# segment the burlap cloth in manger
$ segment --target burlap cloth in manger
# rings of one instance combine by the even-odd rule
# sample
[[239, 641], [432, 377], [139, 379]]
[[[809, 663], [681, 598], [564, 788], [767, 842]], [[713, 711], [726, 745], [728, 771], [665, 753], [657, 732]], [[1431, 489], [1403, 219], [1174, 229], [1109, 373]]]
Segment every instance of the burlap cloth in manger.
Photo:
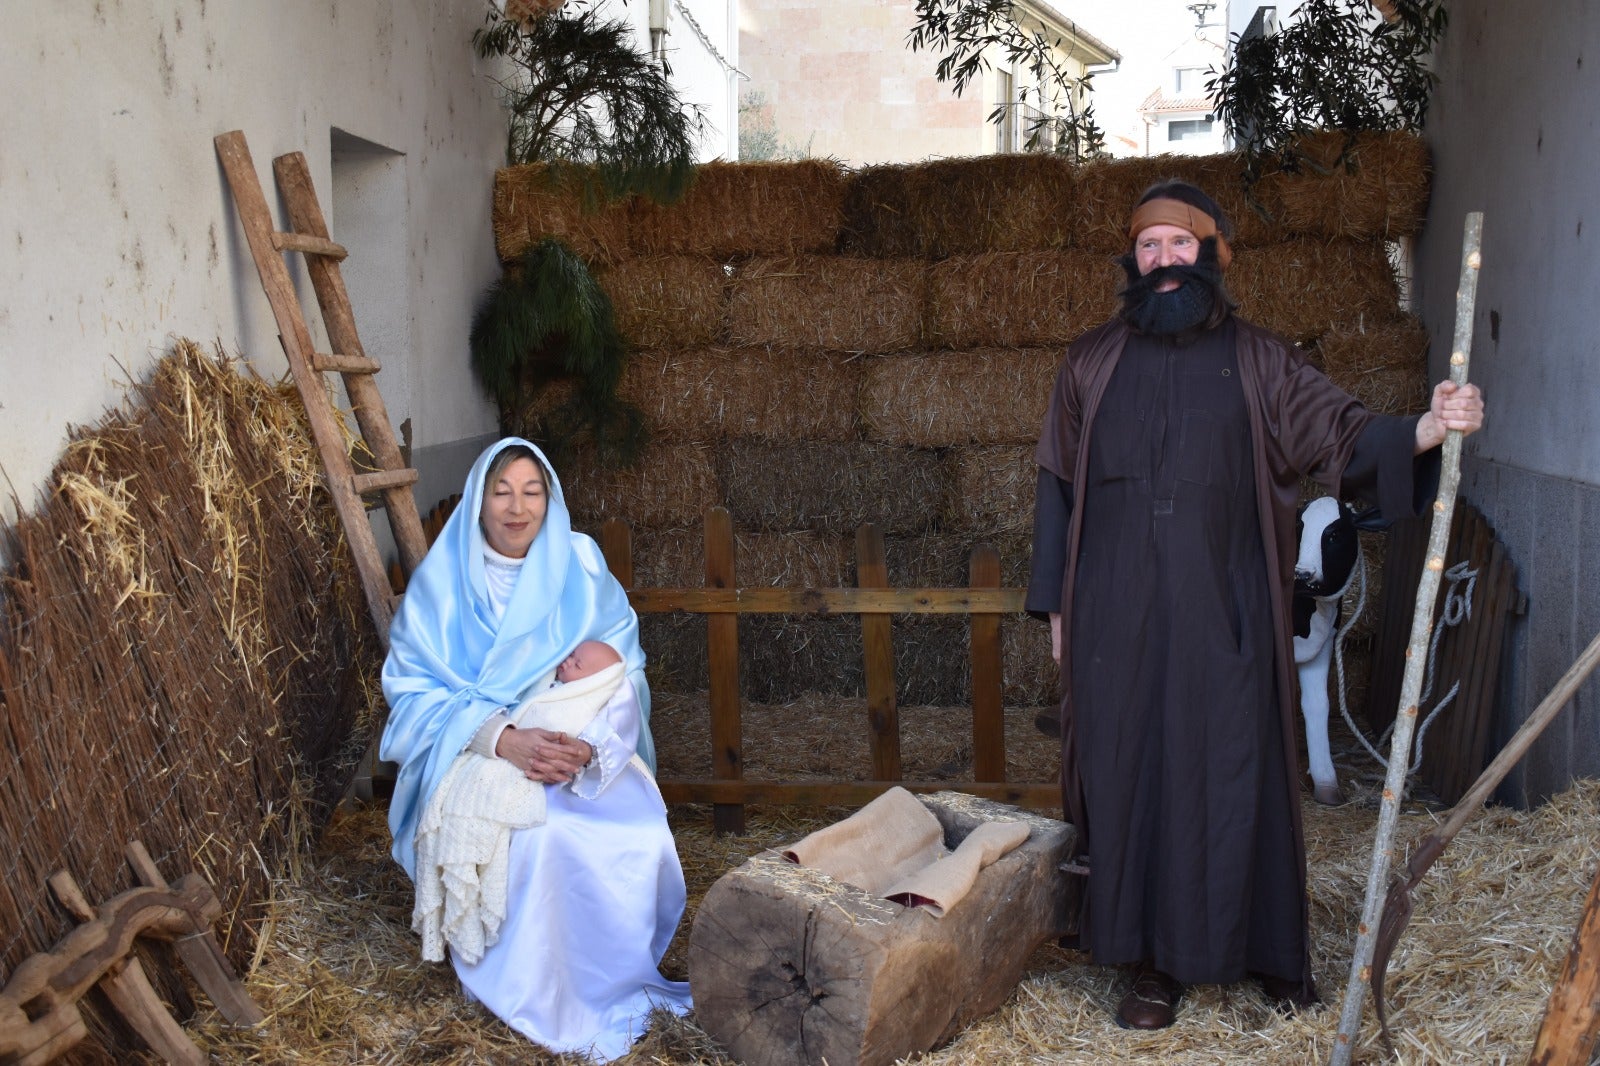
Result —
[[782, 853], [789, 861], [819, 870], [866, 893], [920, 908], [939, 918], [969, 892], [980, 871], [1023, 843], [1029, 836], [1029, 827], [1021, 822], [985, 822], [977, 827], [952, 852], [943, 845], [944, 830], [936, 817], [905, 788], [894, 787], [847, 818], [808, 835]]

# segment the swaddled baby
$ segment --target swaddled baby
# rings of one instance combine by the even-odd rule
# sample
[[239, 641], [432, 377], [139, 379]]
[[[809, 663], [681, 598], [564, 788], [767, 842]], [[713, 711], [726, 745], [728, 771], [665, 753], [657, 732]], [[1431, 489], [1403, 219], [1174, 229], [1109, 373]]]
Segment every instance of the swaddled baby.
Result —
[[[545, 788], [554, 787], [530, 779], [508, 760], [467, 751], [457, 757], [430, 800], [417, 834], [417, 895], [412, 928], [422, 936], [424, 959], [443, 960], [445, 943], [466, 962], [475, 962], [496, 939], [506, 912], [507, 861], [511, 830], [543, 826], [546, 816]], [[556, 684], [524, 699], [508, 716], [515, 728], [538, 728], [568, 736], [579, 735], [626, 683], [625, 666], [619, 652], [601, 641], [582, 641], [556, 669]], [[641, 760], [635, 755], [631, 761], [649, 775]]]

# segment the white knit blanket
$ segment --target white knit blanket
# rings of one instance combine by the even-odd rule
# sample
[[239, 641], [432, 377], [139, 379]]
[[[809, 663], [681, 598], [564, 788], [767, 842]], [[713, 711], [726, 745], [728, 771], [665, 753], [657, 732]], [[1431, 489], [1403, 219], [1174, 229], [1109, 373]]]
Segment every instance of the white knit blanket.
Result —
[[[458, 756], [431, 797], [416, 835], [416, 897], [412, 920], [413, 930], [421, 935], [423, 959], [442, 962], [446, 943], [464, 963], [476, 963], [497, 940], [506, 914], [511, 830], [545, 824], [545, 784], [530, 780], [508, 760], [466, 752]], [[625, 666], [619, 662], [589, 677], [549, 689], [525, 699], [510, 716], [517, 728], [542, 728], [576, 737], [615, 695], [624, 678]]]

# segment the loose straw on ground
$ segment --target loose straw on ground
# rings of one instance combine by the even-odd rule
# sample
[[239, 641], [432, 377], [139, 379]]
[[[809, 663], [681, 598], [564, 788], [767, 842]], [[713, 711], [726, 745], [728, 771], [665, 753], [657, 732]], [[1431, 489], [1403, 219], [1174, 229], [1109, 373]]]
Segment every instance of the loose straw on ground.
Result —
[[[1459, 476], [1462, 432], [1453, 429], [1446, 431], [1439, 488], [1435, 503], [1425, 565], [1419, 584], [1397, 718], [1394, 726], [1385, 784], [1362, 915], [1341, 1012], [1340, 1023], [1330, 1062], [1331, 1066], [1348, 1066], [1358, 1031], [1392, 858], [1393, 838], [1408, 769], [1434, 607], [1443, 570], [1444, 553], [1451, 525]], [[1469, 212], [1466, 218], [1454, 340], [1450, 362], [1450, 378], [1458, 387], [1465, 384], [1472, 333], [1477, 282], [1481, 264], [1482, 212]]]

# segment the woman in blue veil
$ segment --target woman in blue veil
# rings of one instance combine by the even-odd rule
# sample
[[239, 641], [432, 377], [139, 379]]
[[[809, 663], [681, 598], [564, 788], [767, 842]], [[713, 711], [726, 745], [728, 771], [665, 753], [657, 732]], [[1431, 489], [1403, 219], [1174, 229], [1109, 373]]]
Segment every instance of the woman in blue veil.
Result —
[[[418, 862], [418, 832], [454, 763], [463, 755], [505, 760], [544, 789], [545, 824], [510, 830], [504, 920], [477, 958], [479, 943], [450, 941], [452, 962], [467, 991], [527, 1037], [553, 1050], [583, 1052], [602, 1062], [621, 1056], [641, 1034], [653, 1006], [683, 1012], [690, 1006], [687, 986], [663, 979], [656, 967], [682, 915], [686, 890], [660, 794], [638, 761], [655, 768], [648, 723], [649, 696], [636, 616], [593, 540], [572, 530], [560, 483], [541, 451], [525, 440], [507, 437], [488, 448], [475, 462], [458, 505], [409, 584], [393, 625], [382, 685], [390, 709], [379, 756], [400, 765], [389, 814], [394, 856], [419, 887], [419, 932], [424, 887], [452, 874]], [[526, 698], [550, 687], [558, 664], [587, 639], [609, 644], [622, 658], [626, 677], [614, 698], [575, 736], [513, 726], [511, 711]]]

